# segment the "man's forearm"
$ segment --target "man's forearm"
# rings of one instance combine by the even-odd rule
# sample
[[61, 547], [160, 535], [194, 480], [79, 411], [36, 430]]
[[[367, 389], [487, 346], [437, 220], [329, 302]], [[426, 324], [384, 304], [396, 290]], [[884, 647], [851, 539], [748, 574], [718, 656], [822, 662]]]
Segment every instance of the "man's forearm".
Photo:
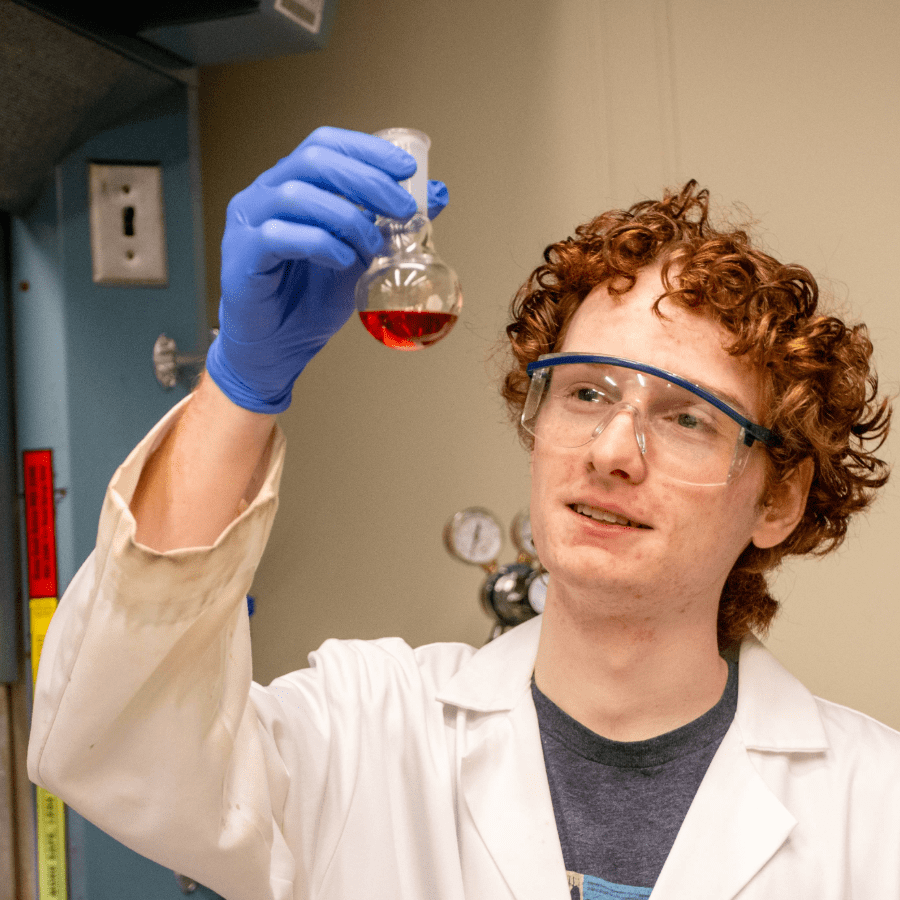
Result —
[[202, 380], [180, 420], [146, 464], [131, 503], [131, 509], [137, 521], [137, 541], [158, 551], [211, 545], [240, 511], [242, 501], [249, 502], [257, 492], [264, 469], [264, 458], [276, 416], [252, 412], [237, 406], [224, 395], [205, 372]]

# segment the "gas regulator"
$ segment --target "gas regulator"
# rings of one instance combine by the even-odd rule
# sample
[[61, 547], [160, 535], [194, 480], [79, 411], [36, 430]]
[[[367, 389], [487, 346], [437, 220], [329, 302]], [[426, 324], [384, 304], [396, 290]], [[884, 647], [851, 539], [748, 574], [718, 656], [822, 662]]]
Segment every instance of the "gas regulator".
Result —
[[525, 512], [518, 513], [511, 524], [510, 536], [519, 554], [516, 562], [498, 565], [503, 541], [503, 530], [499, 521], [492, 513], [482, 507], [469, 507], [454, 514], [444, 528], [444, 542], [450, 554], [464, 563], [480, 566], [487, 575], [480, 592], [482, 606], [495, 623], [488, 640], [492, 640], [509, 629], [528, 620], [543, 611], [547, 588], [547, 574], [541, 567], [532, 538], [530, 520]]

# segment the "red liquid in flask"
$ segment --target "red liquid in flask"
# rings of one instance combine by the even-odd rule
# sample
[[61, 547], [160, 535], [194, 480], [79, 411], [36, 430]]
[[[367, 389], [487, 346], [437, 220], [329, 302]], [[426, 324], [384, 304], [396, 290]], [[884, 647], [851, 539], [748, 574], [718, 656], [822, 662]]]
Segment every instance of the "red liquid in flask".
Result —
[[459, 316], [450, 313], [406, 310], [368, 310], [360, 312], [360, 317], [365, 327], [372, 336], [390, 348], [401, 350], [416, 350], [433, 345], [449, 333]]

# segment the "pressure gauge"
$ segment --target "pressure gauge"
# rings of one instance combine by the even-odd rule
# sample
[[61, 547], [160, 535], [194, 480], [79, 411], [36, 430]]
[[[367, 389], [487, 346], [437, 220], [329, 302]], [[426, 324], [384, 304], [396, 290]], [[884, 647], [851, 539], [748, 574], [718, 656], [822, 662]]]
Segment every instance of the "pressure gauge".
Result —
[[537, 552], [533, 542], [532, 532], [529, 514], [521, 510], [513, 520], [511, 527], [511, 538], [514, 544], [521, 554], [528, 559], [533, 560], [537, 560]]
[[458, 511], [445, 526], [444, 538], [447, 549], [454, 556], [464, 562], [489, 568], [495, 564], [499, 556], [502, 544], [502, 531], [499, 521], [488, 511], [477, 506]]

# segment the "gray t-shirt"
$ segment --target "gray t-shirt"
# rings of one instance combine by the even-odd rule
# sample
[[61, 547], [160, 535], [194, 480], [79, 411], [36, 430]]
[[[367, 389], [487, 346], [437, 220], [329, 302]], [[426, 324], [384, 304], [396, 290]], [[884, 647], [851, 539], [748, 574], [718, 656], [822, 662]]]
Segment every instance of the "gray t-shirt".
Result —
[[737, 703], [738, 671], [736, 662], [730, 662], [727, 683], [720, 701], [704, 715], [680, 728], [651, 739], [632, 742], [613, 741], [596, 734], [566, 714], [532, 684], [554, 812], [573, 900], [642, 900], [650, 894], [708, 766], [733, 719]]

